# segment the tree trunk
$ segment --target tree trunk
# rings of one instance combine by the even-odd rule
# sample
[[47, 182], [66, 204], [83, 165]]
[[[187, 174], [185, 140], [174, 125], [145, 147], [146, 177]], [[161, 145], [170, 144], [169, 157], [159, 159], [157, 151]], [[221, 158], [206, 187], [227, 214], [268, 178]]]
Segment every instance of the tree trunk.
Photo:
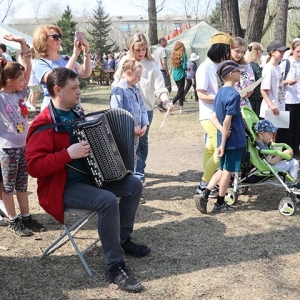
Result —
[[245, 41], [247, 45], [252, 42], [260, 42], [263, 36], [263, 27], [267, 8], [268, 0], [251, 0], [246, 30], [245, 35]]
[[156, 4], [156, 0], [148, 0], [148, 8], [149, 26], [149, 32], [148, 34], [150, 45], [156, 45], [158, 44], [157, 27], [157, 17]]
[[277, 7], [276, 14], [275, 27], [274, 40], [278, 40], [284, 44], [286, 44], [287, 28], [287, 24], [288, 8], [289, 0], [277, 0]]
[[235, 36], [244, 37], [244, 31], [241, 27], [240, 20], [239, 9], [238, 0], [221, 0], [221, 6], [223, 22], [223, 31], [228, 31], [234, 35]]

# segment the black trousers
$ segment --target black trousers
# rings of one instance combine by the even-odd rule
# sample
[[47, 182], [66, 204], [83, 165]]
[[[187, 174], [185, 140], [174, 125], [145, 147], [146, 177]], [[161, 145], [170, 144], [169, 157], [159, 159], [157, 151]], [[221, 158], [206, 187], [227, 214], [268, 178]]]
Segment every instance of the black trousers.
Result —
[[164, 78], [165, 86], [168, 90], [169, 93], [171, 93], [172, 89], [170, 77], [171, 76], [167, 74], [165, 70], [161, 70], [162, 74]]
[[276, 142], [281, 143], [285, 143], [289, 145], [293, 150], [294, 154], [299, 154], [299, 150], [300, 130], [300, 104], [286, 104], [286, 111], [290, 111], [290, 123], [289, 128], [285, 129], [281, 128], [277, 131], [276, 138]]
[[178, 81], [175, 81], [176, 84], [178, 88], [177, 94], [175, 96], [172, 101], [174, 105], [179, 99], [179, 105], [182, 106], [183, 106], [184, 98], [184, 91], [185, 81], [185, 77], [184, 77]]
[[257, 99], [252, 99], [250, 96], [249, 99], [252, 109], [257, 115], [258, 117], [260, 113], [260, 107], [263, 99], [262, 97]]
[[[184, 97], [186, 97], [186, 95], [189, 91], [192, 85], [192, 79], [187, 79], [186, 77], [186, 85], [184, 91]], [[196, 83], [195, 81], [195, 85], [193, 85], [195, 100], [196, 101], [198, 102], [199, 101], [196, 88]]]

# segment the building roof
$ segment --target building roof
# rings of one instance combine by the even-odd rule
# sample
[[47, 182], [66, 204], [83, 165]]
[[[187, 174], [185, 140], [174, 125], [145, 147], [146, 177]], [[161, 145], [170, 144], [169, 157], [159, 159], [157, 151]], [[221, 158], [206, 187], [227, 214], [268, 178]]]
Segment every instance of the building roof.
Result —
[[[118, 15], [113, 15], [115, 16], [108, 16], [110, 17], [112, 22], [147, 22], [150, 20], [149, 19], [148, 15], [126, 15], [122, 16]], [[39, 25], [40, 24], [52, 24], [55, 20], [52, 18], [41, 18], [37, 19], [33, 18], [24, 18], [22, 19], [13, 19], [10, 23], [10, 25], [19, 24]], [[182, 21], [186, 22], [189, 20], [194, 20], [190, 18], [188, 18], [184, 15], [158, 15], [157, 18], [158, 21]], [[85, 17], [78, 17], [74, 16], [73, 19], [76, 22], [87, 22], [87, 18]], [[199, 16], [198, 20], [202, 18], [200, 17]], [[94, 16], [90, 16], [91, 19]]]

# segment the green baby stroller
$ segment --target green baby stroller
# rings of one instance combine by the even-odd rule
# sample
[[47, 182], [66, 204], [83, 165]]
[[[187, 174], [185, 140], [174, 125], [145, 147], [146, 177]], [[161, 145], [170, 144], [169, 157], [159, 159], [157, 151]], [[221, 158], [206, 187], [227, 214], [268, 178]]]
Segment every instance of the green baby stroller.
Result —
[[265, 150], [259, 149], [256, 145], [257, 135], [254, 130], [254, 126], [259, 120], [256, 114], [249, 107], [243, 106], [241, 110], [244, 121], [246, 130], [247, 146], [240, 173], [234, 173], [232, 180], [231, 187], [229, 188], [225, 197], [225, 201], [230, 205], [236, 203], [240, 194], [245, 194], [250, 186], [257, 185], [270, 184], [283, 187], [287, 191], [287, 196], [280, 200], [278, 207], [280, 213], [285, 216], [289, 216], [293, 215], [298, 198], [297, 199], [298, 190], [293, 188], [295, 185], [295, 181], [288, 172], [279, 171], [267, 161], [265, 157], [269, 155], [276, 156], [281, 156], [284, 160], [289, 160], [293, 157], [282, 152], [282, 149], [291, 149], [288, 145], [281, 143], [272, 143], [271, 148], [273, 150]]

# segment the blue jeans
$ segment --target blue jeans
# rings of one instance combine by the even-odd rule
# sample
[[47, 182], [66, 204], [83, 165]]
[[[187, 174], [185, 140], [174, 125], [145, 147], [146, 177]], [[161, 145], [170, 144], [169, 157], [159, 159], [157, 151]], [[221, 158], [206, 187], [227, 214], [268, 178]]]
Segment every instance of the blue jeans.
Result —
[[150, 127], [153, 117], [153, 110], [151, 111], [147, 111], [149, 123], [149, 125], [144, 136], [139, 139], [139, 144], [136, 152], [137, 158], [137, 163], [135, 167], [134, 175], [142, 180], [145, 176], [145, 172], [144, 170], [146, 166], [146, 161], [148, 154], [148, 136]]
[[[106, 184], [101, 188], [95, 187], [88, 181], [85, 183], [78, 183], [67, 186], [64, 193], [64, 206], [70, 208], [86, 209], [98, 212], [98, 232], [101, 240], [103, 252], [107, 260], [107, 266], [108, 270], [112, 266], [124, 260], [124, 252], [121, 246], [133, 232], [134, 221], [140, 198], [142, 191], [142, 185], [140, 180], [134, 176], [128, 174], [122, 181]], [[119, 203], [117, 197], [121, 197]]]

